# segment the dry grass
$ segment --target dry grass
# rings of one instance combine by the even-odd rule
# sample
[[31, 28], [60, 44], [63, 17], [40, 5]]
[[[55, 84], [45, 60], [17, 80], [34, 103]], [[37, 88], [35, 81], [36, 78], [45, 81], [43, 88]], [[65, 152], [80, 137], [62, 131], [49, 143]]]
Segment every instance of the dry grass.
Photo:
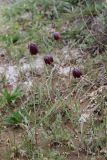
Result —
[[[11, 64], [14, 68], [15, 64], [20, 71], [16, 90], [13, 89], [13, 86], [7, 84], [5, 73], [1, 75], [0, 81], [1, 85], [0, 98], [0, 154], [1, 160], [15, 159], [26, 160], [67, 160], [76, 159], [93, 160], [95, 159], [102, 160], [107, 158], [107, 148], [106, 144], [107, 130], [106, 124], [107, 120], [106, 116], [107, 108], [107, 73], [106, 36], [106, 2], [88, 1], [77, 1], [75, 5], [72, 1], [53, 1], [45, 0], [28, 2], [20, 0], [6, 6], [2, 5], [2, 9], [0, 12], [0, 19], [1, 27], [0, 31], [1, 35], [0, 40], [0, 67], [8, 66], [6, 71]], [[22, 72], [21, 68], [25, 62], [26, 63], [31, 65], [33, 61], [37, 60], [39, 56], [43, 61], [43, 55], [51, 53], [55, 61], [54, 67], [46, 65], [42, 67], [43, 71], [39, 75], [32, 66], [30, 71]], [[29, 42], [36, 42], [39, 48], [39, 55], [33, 57], [29, 55], [28, 46]], [[68, 68], [73, 68], [74, 66], [78, 67], [82, 70], [83, 74], [82, 78], [75, 79]], [[62, 40], [58, 42], [53, 39], [52, 32], [59, 31], [62, 36]], [[32, 86], [28, 86], [30, 81], [32, 81]], [[28, 85], [23, 86], [25, 81]], [[52, 70], [56, 65], [57, 69]], [[29, 75], [25, 74], [28, 72]]]

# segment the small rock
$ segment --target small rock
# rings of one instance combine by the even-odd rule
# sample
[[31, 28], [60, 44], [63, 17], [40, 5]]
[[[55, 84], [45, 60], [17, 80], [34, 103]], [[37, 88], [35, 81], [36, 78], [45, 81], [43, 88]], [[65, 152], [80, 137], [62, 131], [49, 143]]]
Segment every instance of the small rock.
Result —
[[26, 63], [23, 63], [23, 66], [21, 68], [21, 72], [24, 73], [28, 72], [32, 69], [31, 68], [30, 64]]
[[18, 80], [19, 74], [19, 70], [18, 72], [17, 66], [9, 66], [6, 72], [6, 79], [10, 85], [12, 85], [16, 87], [16, 85]]
[[64, 76], [68, 76], [72, 75], [72, 72], [73, 68], [71, 67], [60, 67], [58, 73], [60, 75]]
[[33, 81], [31, 80], [27, 81], [25, 81], [22, 86], [23, 90], [27, 92], [30, 91], [33, 85]]
[[[1, 66], [0, 67], [0, 74], [3, 74], [5, 73], [5, 68]], [[0, 75], [0, 76], [1, 76], [2, 75]]]
[[62, 51], [64, 57], [64, 61], [67, 62], [71, 62], [74, 61], [72, 62], [77, 61], [79, 60], [81, 62], [83, 55], [79, 50], [80, 49], [73, 49], [71, 50], [70, 48], [66, 47], [64, 47]]
[[37, 58], [32, 64], [35, 69], [35, 70], [38, 75], [41, 75], [44, 71], [44, 62], [42, 58]]
[[53, 71], [52, 72], [58, 75], [67, 77], [71, 75], [72, 75], [72, 73], [73, 67], [67, 66], [69, 67], [63, 67], [58, 65], [54, 65]]
[[24, 57], [20, 59], [19, 64], [21, 64], [21, 65], [25, 63], [26, 63], [27, 59], [28, 58]]
[[79, 121], [79, 123], [83, 123], [87, 122], [88, 118], [89, 120], [90, 114], [91, 113], [83, 113], [80, 118]]
[[21, 68], [21, 72], [25, 74], [28, 74], [28, 72], [33, 72], [37, 75], [41, 75], [44, 71], [44, 62], [42, 58], [41, 57], [37, 57], [37, 59], [33, 61], [29, 64], [28, 63], [24, 63], [22, 67]]

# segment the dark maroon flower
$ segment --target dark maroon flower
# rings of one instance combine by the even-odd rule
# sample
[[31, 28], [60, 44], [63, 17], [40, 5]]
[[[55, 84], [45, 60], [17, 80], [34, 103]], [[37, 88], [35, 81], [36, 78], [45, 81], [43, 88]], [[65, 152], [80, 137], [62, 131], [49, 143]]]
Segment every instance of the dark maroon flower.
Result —
[[53, 59], [52, 55], [48, 55], [44, 56], [44, 62], [47, 64], [51, 65], [53, 63]]
[[36, 44], [32, 43], [30, 43], [28, 47], [29, 51], [30, 51], [31, 55], [36, 55], [39, 51], [38, 50], [38, 46]]
[[55, 32], [54, 31], [53, 36], [55, 40], [60, 40], [61, 38], [61, 34], [59, 32]]
[[75, 79], [76, 78], [80, 78], [82, 75], [82, 73], [80, 69], [76, 68], [75, 67], [72, 71], [72, 73]]

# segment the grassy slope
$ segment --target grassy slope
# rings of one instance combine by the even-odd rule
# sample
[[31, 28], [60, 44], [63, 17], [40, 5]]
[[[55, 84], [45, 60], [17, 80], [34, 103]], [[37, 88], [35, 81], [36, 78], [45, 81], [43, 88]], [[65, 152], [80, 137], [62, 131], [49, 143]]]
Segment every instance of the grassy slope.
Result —
[[[1, 133], [1, 139], [7, 139], [7, 141], [1, 145], [1, 154], [3, 160], [20, 158], [18, 159], [41, 160], [55, 160], [78, 159], [97, 159], [101, 160], [107, 156], [106, 151], [106, 107], [107, 95], [106, 97], [107, 89], [103, 87], [107, 84], [106, 74], [107, 76], [106, 45], [106, 3], [98, 1], [74, 1], [65, 1], [61, 0], [57, 1], [41, 0], [40, 1], [34, 0], [30, 1], [22, 0], [9, 5], [1, 7], [0, 16], [0, 22], [1, 26], [0, 31], [0, 47], [5, 48], [9, 58], [12, 62], [17, 64], [21, 57], [28, 56], [27, 46], [30, 41], [37, 43], [40, 49], [40, 54], [55, 53], [61, 61], [62, 57], [62, 50], [66, 45], [70, 50], [73, 48], [78, 48], [83, 52], [87, 53], [84, 60], [80, 62], [69, 62], [66, 66], [73, 65], [84, 66], [84, 79], [72, 79], [68, 78], [64, 79], [56, 75], [50, 75], [51, 71], [51, 67], [47, 67], [46, 73], [41, 76], [36, 78], [31, 92], [27, 96], [22, 96], [19, 90], [18, 95], [13, 96], [14, 104], [11, 102], [11, 98], [2, 93], [3, 88], [1, 84], [1, 103], [1, 109], [0, 121], [1, 125], [0, 129]], [[53, 39], [51, 34], [55, 31], [61, 32], [63, 41], [56, 43]], [[91, 117], [84, 123], [79, 123], [79, 119], [84, 111], [85, 113], [92, 112]], [[93, 26], [96, 26], [96, 20], [98, 25], [93, 30]], [[2, 153], [6, 149], [5, 157]], [[5, 122], [10, 123], [6, 126]], [[100, 27], [102, 30], [100, 33], [99, 29]]]

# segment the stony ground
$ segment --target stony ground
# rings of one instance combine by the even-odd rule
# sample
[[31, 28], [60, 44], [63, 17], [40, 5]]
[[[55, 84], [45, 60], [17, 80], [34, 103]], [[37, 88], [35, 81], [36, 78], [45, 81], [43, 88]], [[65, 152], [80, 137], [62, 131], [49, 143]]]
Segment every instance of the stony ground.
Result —
[[[1, 38], [0, 39], [0, 159], [3, 160], [66, 160], [83, 160], [106, 160], [107, 156], [107, 124], [107, 120], [106, 116], [107, 112], [107, 53], [106, 44], [107, 46], [106, 36], [106, 1], [92, 1], [75, 2], [55, 1], [55, 3], [48, 1], [31, 1], [21, 0], [18, 2], [4, 1], [0, 1], [1, 5], [0, 16], [0, 22], [1, 26], [0, 31]], [[37, 44], [40, 52], [37, 55], [31, 56], [27, 45], [33, 42]], [[53, 65], [46, 65], [44, 61], [44, 56], [49, 54], [53, 57], [54, 61]], [[75, 79], [72, 73], [74, 68], [78, 68], [82, 73], [82, 77]], [[54, 41], [52, 34], [57, 31], [60, 32], [62, 37], [60, 41]]]

